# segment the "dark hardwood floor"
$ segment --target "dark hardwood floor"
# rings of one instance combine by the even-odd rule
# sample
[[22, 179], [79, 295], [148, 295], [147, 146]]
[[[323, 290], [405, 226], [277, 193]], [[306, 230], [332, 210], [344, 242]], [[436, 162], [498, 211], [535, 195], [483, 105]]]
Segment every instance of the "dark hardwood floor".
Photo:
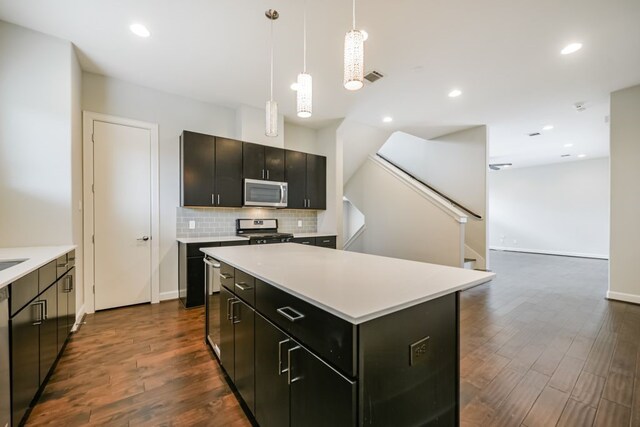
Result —
[[[607, 284], [607, 261], [513, 253], [492, 252], [492, 267], [499, 275], [492, 283], [471, 289], [462, 293], [461, 334], [461, 418], [463, 426], [640, 426], [640, 306], [604, 300]], [[169, 425], [246, 426], [250, 424], [225, 381], [218, 365], [203, 343], [203, 313], [202, 309], [184, 310], [176, 300], [159, 304], [130, 307], [87, 316], [86, 323], [72, 338], [51, 379], [28, 421], [27, 425], [136, 425]]]

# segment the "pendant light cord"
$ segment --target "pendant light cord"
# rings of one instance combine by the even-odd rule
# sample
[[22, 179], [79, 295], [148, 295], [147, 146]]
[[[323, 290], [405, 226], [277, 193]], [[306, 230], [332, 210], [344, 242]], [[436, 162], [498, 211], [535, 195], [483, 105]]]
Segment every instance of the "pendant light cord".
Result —
[[273, 71], [274, 67], [273, 54], [274, 51], [273, 46], [273, 17], [271, 20], [270, 42], [270, 99], [271, 103], [273, 100]]
[[307, 19], [306, 21], [307, 4], [306, 0], [304, 1], [303, 21], [303, 71], [306, 75], [307, 68], [306, 70], [306, 65], [307, 53], [306, 55], [307, 47]]
[[353, 9], [352, 28], [354, 31], [356, 28], [356, 19], [355, 15], [356, 11], [356, 5], [355, 7], [356, 1], [357, 0], [353, 0]]

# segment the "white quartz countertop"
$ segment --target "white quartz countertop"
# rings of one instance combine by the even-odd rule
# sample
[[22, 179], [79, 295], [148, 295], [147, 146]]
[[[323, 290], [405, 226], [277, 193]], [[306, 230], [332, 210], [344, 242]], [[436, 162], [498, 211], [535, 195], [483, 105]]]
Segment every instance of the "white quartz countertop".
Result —
[[201, 249], [205, 254], [242, 270], [270, 284], [302, 299], [354, 324], [359, 324], [471, 286], [490, 281], [496, 274], [458, 268], [345, 251], [288, 243], [279, 244], [207, 248]]
[[294, 233], [294, 238], [304, 238], [321, 237], [332, 236], [336, 236], [336, 233], [330, 233], [314, 232], [312, 233]]
[[0, 248], [0, 262], [26, 259], [26, 261], [4, 270], [0, 271], [0, 288], [3, 288], [13, 282], [63, 255], [68, 252], [76, 249], [76, 245], [67, 245], [63, 246], [26, 247], [12, 248]]
[[181, 243], [189, 244], [194, 243], [202, 243], [217, 242], [240, 241], [245, 241], [249, 238], [240, 236], [233, 235], [231, 236], [204, 237], [192, 237], [178, 238], [177, 241]]

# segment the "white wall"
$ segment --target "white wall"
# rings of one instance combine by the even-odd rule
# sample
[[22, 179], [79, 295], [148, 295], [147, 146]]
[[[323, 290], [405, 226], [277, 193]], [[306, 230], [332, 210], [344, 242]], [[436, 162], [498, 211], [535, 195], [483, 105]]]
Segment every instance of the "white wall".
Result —
[[0, 21], [0, 243], [0, 247], [68, 244], [73, 242], [72, 222], [71, 149], [72, 127], [72, 101], [71, 96], [72, 64], [75, 59], [70, 43], [20, 27]]
[[115, 79], [85, 72], [83, 76], [82, 89], [82, 105], [85, 110], [159, 124], [160, 220], [160, 299], [176, 297], [178, 276], [177, 270], [176, 207], [180, 205], [179, 192], [180, 181], [179, 170], [179, 136], [184, 129], [188, 130], [234, 138], [236, 130], [236, 116], [234, 110], [146, 88]]
[[278, 115], [278, 135], [274, 137], [269, 137], [265, 135], [266, 112], [264, 108], [260, 109], [244, 105], [242, 105], [235, 110], [236, 118], [236, 129], [235, 138], [244, 141], [282, 148], [284, 145], [284, 120], [282, 115]]
[[345, 184], [367, 159], [369, 155], [376, 153], [380, 148], [389, 138], [392, 132], [383, 130], [359, 123], [352, 120], [344, 120], [340, 127], [341, 136], [343, 140], [343, 184]]
[[78, 310], [83, 310], [85, 298], [84, 293], [83, 225], [83, 163], [82, 118], [82, 71], [76, 56], [74, 48], [70, 45], [72, 59], [71, 66], [71, 91], [70, 95], [71, 101], [71, 186], [72, 240], [77, 245], [76, 254], [76, 306]]
[[378, 152], [413, 175], [421, 179], [435, 189], [481, 216], [483, 220], [476, 220], [470, 214], [465, 233], [465, 243], [483, 258], [476, 260], [476, 267], [481, 269], [488, 268], [487, 203], [487, 175], [488, 131], [486, 126], [478, 126], [473, 128], [453, 133], [429, 140], [425, 140], [402, 132], [395, 132]]
[[366, 229], [348, 250], [418, 261], [427, 262], [458, 267], [462, 267], [463, 251], [464, 226], [434, 203], [422, 195], [404, 181], [389, 172], [372, 159], [368, 159], [351, 178], [345, 187], [345, 196], [365, 215]]
[[609, 158], [600, 158], [559, 164], [500, 170], [489, 172], [489, 195], [491, 215], [489, 223], [491, 248], [555, 254], [607, 258], [609, 253]]
[[638, 273], [638, 260], [640, 236], [640, 192], [637, 187], [640, 182], [640, 85], [611, 93], [610, 151], [611, 165], [611, 205], [610, 278], [608, 297], [640, 304], [640, 281]]

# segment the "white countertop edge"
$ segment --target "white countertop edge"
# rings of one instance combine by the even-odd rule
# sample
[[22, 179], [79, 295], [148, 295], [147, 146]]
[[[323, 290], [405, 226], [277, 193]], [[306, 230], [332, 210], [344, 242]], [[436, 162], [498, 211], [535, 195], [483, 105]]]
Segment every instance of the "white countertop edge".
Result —
[[354, 325], [358, 325], [377, 318], [447, 295], [465, 289], [491, 281], [495, 276], [495, 274], [469, 282], [460, 285], [443, 291], [434, 293], [421, 298], [399, 304], [358, 317], [353, 317], [334, 309], [295, 291], [279, 284], [267, 278], [253, 272], [247, 271], [239, 265], [208, 253], [208, 248], [202, 248], [200, 251], [235, 268], [237, 268], [256, 278], [290, 294], [299, 298], [304, 301], [322, 309]]
[[[188, 244], [197, 243], [223, 242], [232, 241], [241, 241], [248, 240], [248, 237], [233, 235], [228, 236], [223, 236], [201, 237], [187, 237], [177, 238], [176, 240], [180, 243]], [[335, 233], [311, 232], [313, 233], [293, 233], [294, 238], [326, 237], [329, 236], [337, 236], [337, 234]]]
[[5, 287], [19, 279], [36, 270], [64, 254], [73, 250], [77, 249], [77, 245], [64, 245], [62, 246], [26, 247], [8, 248], [0, 248], [0, 261], [9, 261], [27, 258], [27, 260], [17, 265], [4, 270], [0, 272], [0, 289]]
[[313, 233], [292, 233], [294, 234], [294, 238], [299, 238], [318, 237], [334, 237], [338, 235], [335, 233], [311, 232]]

